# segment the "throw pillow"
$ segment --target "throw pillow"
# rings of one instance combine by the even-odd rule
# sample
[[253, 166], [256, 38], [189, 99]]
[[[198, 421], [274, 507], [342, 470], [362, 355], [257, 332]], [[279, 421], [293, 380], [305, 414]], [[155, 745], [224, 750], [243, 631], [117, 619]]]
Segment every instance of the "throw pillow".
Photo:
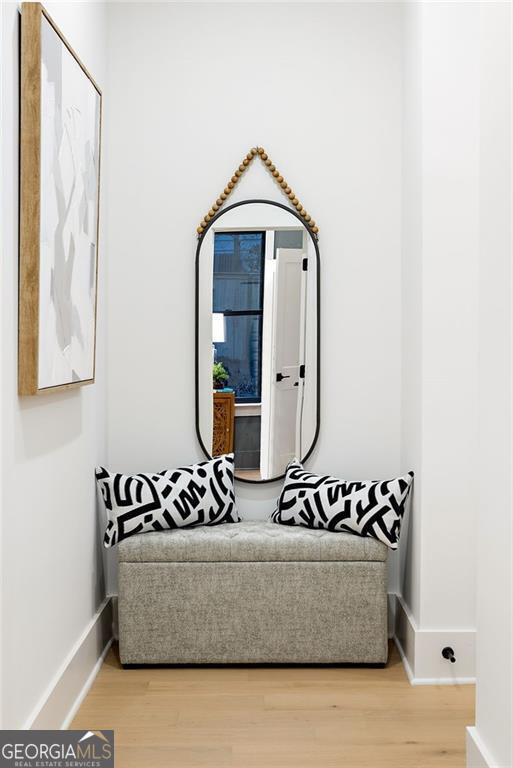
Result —
[[271, 516], [271, 520], [276, 523], [314, 528], [323, 528], [333, 531], [345, 531], [378, 539], [392, 549], [397, 549], [405, 506], [413, 479], [413, 471], [402, 477], [389, 480], [352, 482], [328, 476], [319, 476], [306, 471], [297, 459], [288, 465], [283, 487], [276, 509]]
[[104, 540], [105, 547], [109, 547], [134, 534], [175, 528], [236, 522], [240, 521], [235, 504], [234, 485], [234, 455], [228, 454], [186, 467], [154, 473], [129, 476], [110, 472], [102, 467], [96, 468], [96, 479], [104, 501], [108, 519]]

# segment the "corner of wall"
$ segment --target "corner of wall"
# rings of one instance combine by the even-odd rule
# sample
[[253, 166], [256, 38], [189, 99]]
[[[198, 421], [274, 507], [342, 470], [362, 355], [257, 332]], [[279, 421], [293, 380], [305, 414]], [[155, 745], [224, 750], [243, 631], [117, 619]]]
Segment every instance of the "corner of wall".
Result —
[[[440, 629], [420, 629], [401, 595], [396, 595], [396, 619], [394, 637], [409, 680], [412, 685], [437, 685], [470, 684], [475, 682], [475, 629], [466, 630], [446, 628]], [[447, 645], [455, 650], [456, 662], [452, 663], [442, 657], [441, 652]]]
[[476, 727], [467, 727], [466, 732], [466, 768], [510, 768], [506, 766], [500, 766], [498, 762], [491, 756], [481, 739]]

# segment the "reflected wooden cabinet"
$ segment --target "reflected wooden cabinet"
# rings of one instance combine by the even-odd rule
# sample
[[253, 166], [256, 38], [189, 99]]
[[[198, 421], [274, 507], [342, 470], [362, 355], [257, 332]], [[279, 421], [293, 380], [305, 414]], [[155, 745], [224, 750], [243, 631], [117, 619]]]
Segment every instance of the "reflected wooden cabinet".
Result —
[[218, 456], [224, 454], [233, 452], [234, 440], [235, 393], [232, 391], [225, 392], [222, 391], [213, 393], [213, 435], [212, 456]]

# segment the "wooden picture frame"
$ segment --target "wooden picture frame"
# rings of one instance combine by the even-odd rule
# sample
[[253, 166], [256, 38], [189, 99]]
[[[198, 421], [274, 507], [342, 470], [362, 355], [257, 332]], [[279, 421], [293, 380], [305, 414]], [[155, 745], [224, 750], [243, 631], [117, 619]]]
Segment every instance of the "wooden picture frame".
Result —
[[21, 9], [20, 191], [19, 314], [18, 390], [20, 395], [33, 395], [63, 390], [93, 383], [95, 379], [100, 173], [102, 94], [96, 83], [41, 4], [24, 2]]

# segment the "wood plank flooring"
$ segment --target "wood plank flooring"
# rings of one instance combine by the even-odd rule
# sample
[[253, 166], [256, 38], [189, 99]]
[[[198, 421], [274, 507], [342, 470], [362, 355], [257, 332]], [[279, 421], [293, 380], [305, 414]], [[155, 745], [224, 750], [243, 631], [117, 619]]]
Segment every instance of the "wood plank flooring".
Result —
[[391, 646], [390, 660], [386, 668], [326, 667], [212, 667], [121, 669], [115, 648], [111, 649], [96, 680], [70, 727], [79, 729], [115, 729], [116, 768], [465, 768], [465, 727], [474, 723], [474, 686], [409, 686], [395, 646]]

